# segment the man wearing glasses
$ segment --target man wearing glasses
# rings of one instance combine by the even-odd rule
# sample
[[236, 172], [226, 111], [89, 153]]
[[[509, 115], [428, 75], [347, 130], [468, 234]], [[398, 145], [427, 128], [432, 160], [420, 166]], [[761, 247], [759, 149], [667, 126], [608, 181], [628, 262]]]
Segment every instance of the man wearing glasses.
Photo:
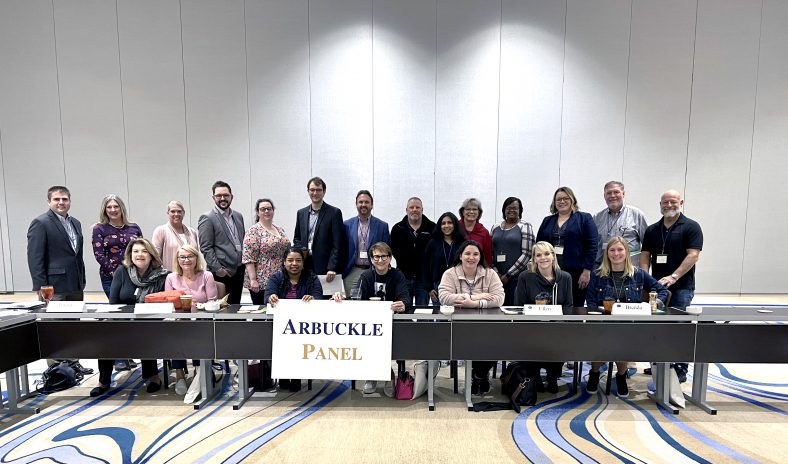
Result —
[[645, 231], [648, 226], [645, 215], [640, 209], [624, 203], [625, 191], [623, 183], [618, 181], [608, 181], [604, 187], [604, 197], [607, 207], [593, 216], [598, 231], [599, 241], [595, 267], [601, 265], [603, 255], [606, 250], [606, 244], [613, 236], [622, 236], [627, 242], [633, 266], [639, 266], [639, 257]]
[[326, 183], [319, 177], [314, 177], [308, 181], [307, 188], [311, 203], [306, 207], [298, 210], [293, 241], [294, 245], [306, 248], [309, 254], [304, 267], [310, 269], [318, 275], [326, 275], [326, 282], [332, 282], [338, 272], [343, 271], [344, 259], [345, 234], [341, 210], [324, 202], [323, 198], [326, 191]]
[[213, 274], [216, 281], [224, 283], [228, 296], [228, 303], [233, 304], [240, 303], [243, 288], [244, 272], [244, 266], [241, 259], [244, 234], [245, 229], [243, 216], [230, 208], [233, 198], [231, 188], [229, 184], [220, 180], [214, 183], [212, 187], [212, 197], [215, 204], [214, 208], [200, 216], [198, 224], [198, 230], [200, 249], [204, 256], [209, 269]]

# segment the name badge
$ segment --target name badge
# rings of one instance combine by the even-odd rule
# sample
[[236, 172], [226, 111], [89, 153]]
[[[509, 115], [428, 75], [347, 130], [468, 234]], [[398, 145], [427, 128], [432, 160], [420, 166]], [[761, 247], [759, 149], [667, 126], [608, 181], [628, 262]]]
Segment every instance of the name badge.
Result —
[[496, 262], [500, 262], [499, 263], [507, 261], [506, 260], [506, 255], [504, 254], [498, 254], [500, 255], [496, 255]]
[[563, 314], [562, 305], [524, 305], [523, 310], [523, 315], [539, 316], [544, 315], [551, 315], [562, 316]]
[[236, 251], [241, 252], [242, 250], [242, 245], [237, 244], [235, 245]]
[[366, 251], [360, 251], [359, 254], [359, 258], [362, 259], [368, 259], [368, 252]]
[[562, 255], [563, 253], [564, 247], [562, 246], [555, 246], [554, 249], [556, 254], [558, 255]]
[[645, 316], [651, 316], [651, 309], [649, 303], [617, 303], [613, 305], [612, 312], [613, 315], [623, 315], [636, 316], [640, 315]]
[[668, 256], [665, 254], [658, 254], [656, 258], [656, 263], [659, 264], [667, 264], [667, 260]]

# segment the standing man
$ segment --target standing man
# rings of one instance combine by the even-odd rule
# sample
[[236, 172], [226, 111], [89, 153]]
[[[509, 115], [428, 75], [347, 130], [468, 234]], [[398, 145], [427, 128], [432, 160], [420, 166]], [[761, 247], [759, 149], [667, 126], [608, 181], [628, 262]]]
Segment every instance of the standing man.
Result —
[[213, 273], [215, 280], [224, 284], [228, 295], [228, 304], [239, 304], [241, 300], [245, 267], [242, 263], [241, 256], [245, 228], [243, 216], [230, 208], [233, 198], [230, 184], [220, 180], [214, 183], [212, 187], [212, 197], [215, 205], [213, 209], [201, 215], [198, 222], [198, 233], [200, 249], [204, 256], [209, 270]]
[[644, 235], [648, 225], [644, 213], [636, 207], [624, 204], [625, 191], [624, 184], [618, 181], [611, 181], [604, 184], [604, 198], [608, 207], [594, 215], [594, 221], [598, 230], [599, 243], [596, 261], [596, 268], [601, 264], [603, 255], [606, 251], [607, 242], [614, 236], [622, 236], [628, 244], [631, 261], [634, 266], [640, 266], [640, 254]]
[[[697, 222], [688, 218], [681, 213], [683, 202], [680, 192], [670, 189], [661, 196], [660, 206], [662, 219], [648, 227], [645, 233], [640, 260], [640, 268], [647, 272], [651, 266], [651, 275], [671, 290], [670, 306], [684, 308], [690, 305], [694, 296], [695, 282], [694, 276], [696, 264], [703, 245], [703, 236], [701, 228]], [[676, 363], [674, 367], [681, 382], [686, 381], [687, 363]]]
[[[70, 207], [70, 191], [64, 186], [53, 186], [48, 189], [47, 195], [49, 210], [32, 221], [28, 230], [27, 258], [34, 291], [39, 291], [42, 286], [54, 286], [54, 294], [51, 300], [72, 301], [84, 301], [84, 289], [86, 284], [85, 267], [83, 256], [83, 238], [80, 222], [68, 214]], [[72, 368], [81, 370], [82, 374], [92, 374], [94, 369], [85, 368], [73, 359]]]
[[373, 207], [373, 199], [371, 193], [367, 190], [360, 190], [356, 197], [356, 206], [359, 216], [344, 221], [345, 232], [347, 239], [346, 265], [343, 272], [343, 278], [346, 296], [350, 297], [352, 289], [356, 288], [359, 279], [364, 270], [369, 269], [371, 265], [368, 251], [370, 246], [379, 242], [384, 242], [389, 245], [391, 244], [388, 223], [371, 215]]
[[295, 245], [307, 248], [309, 253], [304, 267], [311, 269], [318, 275], [326, 275], [326, 282], [332, 282], [338, 272], [343, 270], [344, 227], [341, 210], [322, 201], [326, 191], [326, 183], [319, 177], [314, 177], [308, 181], [307, 186], [311, 204], [304, 208], [298, 210], [293, 241]]
[[391, 245], [398, 269], [406, 276], [409, 293], [411, 301], [415, 298], [415, 305], [429, 305], [429, 289], [425, 287], [422, 279], [423, 265], [425, 257], [425, 248], [431, 237], [435, 224], [423, 215], [423, 207], [421, 199], [417, 197], [412, 197], [407, 201], [406, 210], [406, 216], [392, 227], [391, 238]]

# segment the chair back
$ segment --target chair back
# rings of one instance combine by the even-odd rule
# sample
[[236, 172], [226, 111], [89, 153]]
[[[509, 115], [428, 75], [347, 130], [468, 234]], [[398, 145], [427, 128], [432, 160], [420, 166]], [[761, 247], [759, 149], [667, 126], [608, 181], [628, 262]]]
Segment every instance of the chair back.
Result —
[[220, 282], [216, 281], [218, 282], [215, 282], [217, 289], [217, 299], [221, 299], [227, 294], [226, 290], [226, 286], [224, 283]]

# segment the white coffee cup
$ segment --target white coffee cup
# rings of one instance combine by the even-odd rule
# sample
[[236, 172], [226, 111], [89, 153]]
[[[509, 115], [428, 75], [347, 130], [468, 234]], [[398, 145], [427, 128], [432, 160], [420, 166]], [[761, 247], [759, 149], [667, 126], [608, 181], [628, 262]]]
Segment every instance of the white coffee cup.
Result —
[[454, 306], [446, 305], [442, 305], [439, 310], [442, 314], [447, 315], [447, 316], [452, 314], [456, 311], [455, 310]]
[[212, 300], [205, 303], [204, 306], [205, 311], [211, 312], [215, 312], [219, 310], [220, 308], [219, 304], [216, 300]]

